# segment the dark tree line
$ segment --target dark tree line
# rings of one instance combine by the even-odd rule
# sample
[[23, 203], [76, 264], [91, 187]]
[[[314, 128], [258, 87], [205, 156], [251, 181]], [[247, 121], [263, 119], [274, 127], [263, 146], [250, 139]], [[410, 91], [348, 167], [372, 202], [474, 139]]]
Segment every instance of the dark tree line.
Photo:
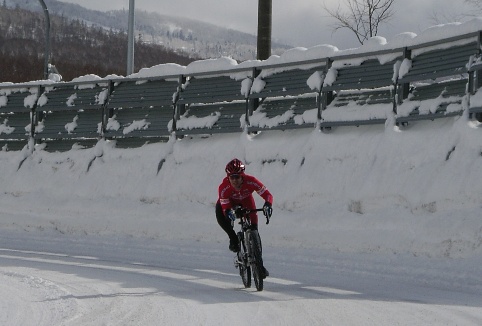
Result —
[[[65, 81], [88, 74], [94, 74], [103, 77], [111, 74], [125, 75], [127, 58], [127, 34], [122, 31], [106, 30], [100, 27], [88, 26], [85, 22], [77, 20], [70, 20], [64, 17], [51, 15], [50, 46], [51, 52], [50, 61], [59, 71]], [[45, 40], [45, 23], [43, 13], [37, 13], [17, 8], [9, 8], [0, 5], [0, 82], [23, 82], [43, 79]], [[140, 40], [136, 40], [135, 47], [135, 71], [163, 63], [177, 63], [183, 65], [190, 64], [194, 59], [177, 53], [161, 45], [144, 43]]]

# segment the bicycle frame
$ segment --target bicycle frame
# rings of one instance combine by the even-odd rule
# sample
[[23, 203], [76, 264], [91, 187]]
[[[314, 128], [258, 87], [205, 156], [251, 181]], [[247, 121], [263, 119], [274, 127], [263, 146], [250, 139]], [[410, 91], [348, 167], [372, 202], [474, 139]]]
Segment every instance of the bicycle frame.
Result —
[[[258, 231], [252, 228], [252, 226], [249, 214], [255, 211], [263, 211], [263, 209], [257, 209], [251, 210], [238, 207], [235, 210], [236, 216], [241, 226], [241, 230], [238, 234], [241, 249], [237, 254], [235, 261], [235, 267], [239, 269], [241, 277], [246, 288], [251, 287], [251, 272], [252, 272], [257, 290], [261, 292], [263, 288], [264, 270], [262, 257], [261, 240]], [[269, 219], [267, 216], [267, 223], [269, 223]]]
[[[251, 210], [239, 207], [235, 209], [236, 216], [239, 221], [243, 235], [241, 240], [245, 243], [246, 252], [248, 256], [248, 264], [250, 268], [253, 263], [253, 259], [252, 250], [251, 246], [249, 244], [251, 239], [252, 233], [252, 226], [251, 221], [248, 215], [253, 212], [260, 212], [264, 210], [260, 208]], [[269, 223], [269, 219], [267, 219], [267, 224]], [[258, 236], [259, 239], [259, 233]]]

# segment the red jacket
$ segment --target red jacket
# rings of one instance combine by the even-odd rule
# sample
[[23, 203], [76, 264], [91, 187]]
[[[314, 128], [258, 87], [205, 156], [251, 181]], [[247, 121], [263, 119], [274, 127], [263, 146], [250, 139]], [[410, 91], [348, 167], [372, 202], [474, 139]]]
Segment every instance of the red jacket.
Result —
[[[234, 207], [235, 206], [240, 205], [245, 208], [250, 209], [255, 209], [256, 207], [255, 201], [252, 193], [256, 191], [263, 199], [271, 204], [273, 203], [273, 196], [265, 186], [257, 179], [254, 176], [243, 174], [243, 182], [240, 190], [236, 190], [231, 184], [227, 176], [224, 178], [218, 189], [218, 199], [222, 207], [223, 212]], [[253, 223], [257, 223], [257, 216], [255, 212], [253, 212], [250, 217]]]

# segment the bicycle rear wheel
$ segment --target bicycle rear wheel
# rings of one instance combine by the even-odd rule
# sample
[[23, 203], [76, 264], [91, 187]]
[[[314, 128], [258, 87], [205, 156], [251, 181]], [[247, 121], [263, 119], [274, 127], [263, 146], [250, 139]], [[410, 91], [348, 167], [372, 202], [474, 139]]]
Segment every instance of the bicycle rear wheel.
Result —
[[262, 257], [261, 246], [261, 240], [257, 231], [253, 230], [250, 238], [251, 252], [255, 262], [251, 265], [252, 267], [253, 276], [256, 288], [258, 291], [262, 291], [264, 286], [264, 282], [263, 281], [265, 276], [264, 274], [264, 270]]
[[238, 236], [238, 237], [240, 245], [240, 251], [237, 253], [238, 257], [238, 263], [239, 273], [242, 279], [243, 284], [246, 288], [250, 288], [251, 286], [251, 269], [248, 265], [245, 244], [243, 240], [243, 233], [239, 231]]

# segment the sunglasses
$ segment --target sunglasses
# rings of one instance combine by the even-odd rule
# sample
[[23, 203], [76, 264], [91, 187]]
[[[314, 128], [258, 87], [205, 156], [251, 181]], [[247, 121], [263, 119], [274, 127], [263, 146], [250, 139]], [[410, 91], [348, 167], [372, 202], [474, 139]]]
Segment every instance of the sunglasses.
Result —
[[233, 174], [229, 176], [229, 179], [233, 180], [237, 180], [241, 178], [241, 175], [237, 174]]

